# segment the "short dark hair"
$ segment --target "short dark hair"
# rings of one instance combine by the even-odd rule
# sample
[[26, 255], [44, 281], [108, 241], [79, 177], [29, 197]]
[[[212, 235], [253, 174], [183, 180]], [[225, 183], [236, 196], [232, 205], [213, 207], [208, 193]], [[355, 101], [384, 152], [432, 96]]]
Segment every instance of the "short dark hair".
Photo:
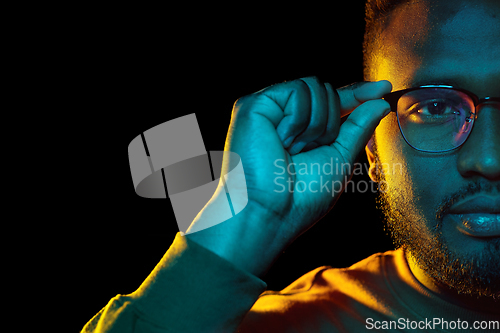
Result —
[[363, 54], [364, 74], [365, 80], [371, 80], [370, 76], [369, 61], [371, 53], [374, 52], [375, 42], [379, 37], [381, 33], [388, 23], [387, 17], [395, 8], [401, 4], [410, 2], [410, 0], [367, 0], [365, 4], [365, 31], [363, 45]]

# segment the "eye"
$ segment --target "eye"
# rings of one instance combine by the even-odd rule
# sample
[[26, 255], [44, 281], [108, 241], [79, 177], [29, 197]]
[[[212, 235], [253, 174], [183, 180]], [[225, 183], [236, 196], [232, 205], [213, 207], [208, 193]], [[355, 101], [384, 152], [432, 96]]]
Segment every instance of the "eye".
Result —
[[459, 115], [460, 113], [458, 109], [454, 107], [453, 103], [445, 100], [436, 100], [432, 101], [422, 102], [416, 104], [412, 109], [413, 112], [417, 112], [423, 116], [447, 116], [455, 114], [455, 115]]
[[438, 115], [442, 115], [448, 113], [448, 112], [451, 108], [450, 106], [443, 102], [433, 102], [426, 105], [421, 109], [417, 112], [420, 112], [424, 114]]

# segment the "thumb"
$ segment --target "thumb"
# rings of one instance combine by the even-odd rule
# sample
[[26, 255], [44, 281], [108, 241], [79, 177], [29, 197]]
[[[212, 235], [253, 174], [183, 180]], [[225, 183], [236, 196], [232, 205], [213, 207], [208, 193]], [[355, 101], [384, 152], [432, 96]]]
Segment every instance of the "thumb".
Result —
[[381, 99], [376, 99], [365, 102], [359, 106], [350, 114], [346, 120], [340, 127], [339, 133], [334, 143], [331, 144], [331, 147], [336, 149], [342, 156], [344, 161], [347, 163], [353, 164], [360, 152], [366, 145], [375, 130], [381, 119], [382, 119], [391, 112], [389, 103]]

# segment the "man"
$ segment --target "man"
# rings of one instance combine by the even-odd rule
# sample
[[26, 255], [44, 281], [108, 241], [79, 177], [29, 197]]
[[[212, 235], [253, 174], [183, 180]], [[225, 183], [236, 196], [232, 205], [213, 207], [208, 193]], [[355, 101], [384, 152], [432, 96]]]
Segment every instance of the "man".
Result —
[[[492, 0], [446, 0], [390, 1], [368, 1], [365, 43], [365, 77], [368, 82], [337, 89], [314, 78], [306, 78], [275, 85], [238, 100], [234, 108], [225, 149], [239, 154], [244, 167], [248, 202], [243, 211], [227, 221], [197, 232], [178, 235], [162, 260], [138, 290], [130, 295], [116, 297], [86, 325], [84, 332], [355, 332], [368, 330], [395, 331], [498, 331], [500, 312], [500, 44], [500, 2]], [[381, 185], [381, 200], [397, 250], [376, 254], [346, 269], [321, 267], [307, 274], [280, 292], [265, 291], [266, 284], [259, 279], [283, 250], [331, 209], [342, 190], [342, 185], [356, 156], [365, 147], [370, 163], [370, 177]], [[334, 174], [319, 170], [302, 174], [286, 166], [283, 176], [291, 185], [291, 190], [282, 191], [275, 181], [276, 174], [282, 172], [277, 160], [288, 166], [326, 164], [332, 160], [340, 167]], [[210, 201], [195, 219], [188, 233], [217, 215], [217, 200], [226, 193], [220, 186]], [[318, 185], [327, 177], [331, 187], [322, 188]], [[340, 126], [340, 117], [348, 114], [348, 119]], [[348, 223], [352, 221], [334, 220], [330, 223]], [[231, 193], [231, 200], [241, 199]], [[390, 168], [398, 163], [402, 168]]]

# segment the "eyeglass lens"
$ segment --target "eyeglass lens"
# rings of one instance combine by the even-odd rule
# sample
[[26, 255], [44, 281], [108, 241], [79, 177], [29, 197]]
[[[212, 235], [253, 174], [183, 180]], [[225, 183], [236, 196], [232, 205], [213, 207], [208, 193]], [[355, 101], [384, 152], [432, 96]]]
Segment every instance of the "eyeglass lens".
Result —
[[456, 90], [443, 88], [426, 88], [408, 92], [399, 98], [397, 106], [398, 122], [405, 140], [412, 146], [417, 149], [425, 151], [434, 152], [444, 151], [453, 149], [461, 145], [467, 138], [471, 130], [474, 121], [475, 109], [474, 103], [470, 96], [462, 92]]

